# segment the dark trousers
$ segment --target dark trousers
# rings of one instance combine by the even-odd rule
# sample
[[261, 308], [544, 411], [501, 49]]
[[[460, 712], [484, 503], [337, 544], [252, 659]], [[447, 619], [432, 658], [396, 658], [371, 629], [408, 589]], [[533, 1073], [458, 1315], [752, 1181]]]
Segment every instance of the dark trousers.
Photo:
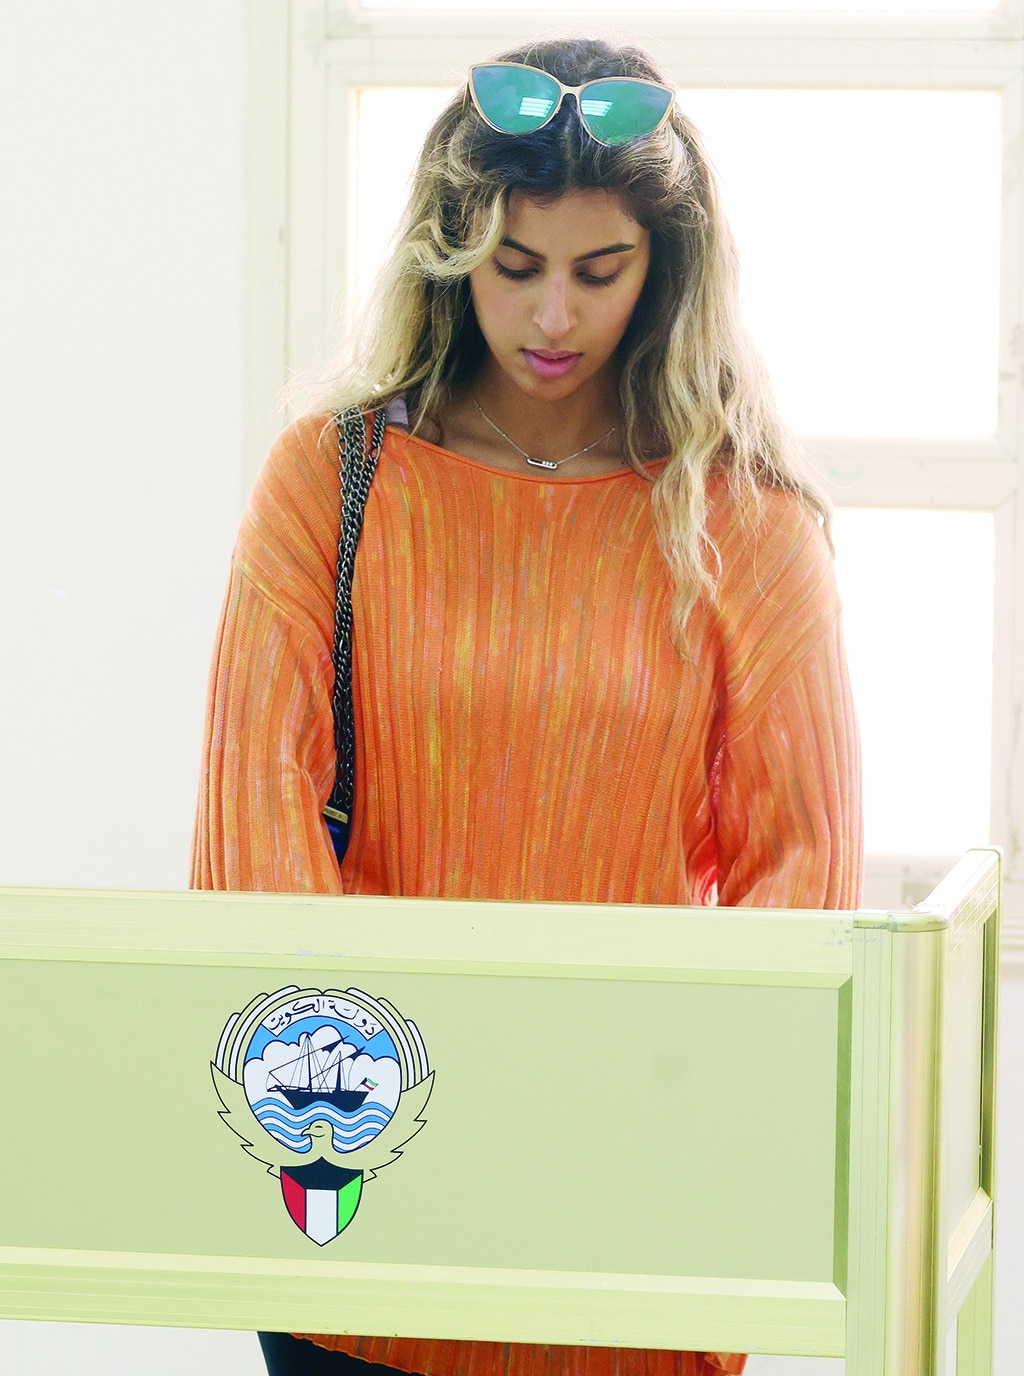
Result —
[[300, 1339], [284, 1333], [260, 1332], [258, 1336], [269, 1376], [408, 1376], [393, 1368], [360, 1360], [346, 1353], [327, 1350], [305, 1339]]

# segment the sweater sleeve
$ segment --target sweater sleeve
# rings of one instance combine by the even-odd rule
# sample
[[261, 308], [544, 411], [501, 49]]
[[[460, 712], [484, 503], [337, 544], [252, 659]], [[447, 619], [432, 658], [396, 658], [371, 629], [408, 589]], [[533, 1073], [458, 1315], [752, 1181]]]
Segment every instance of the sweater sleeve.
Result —
[[754, 532], [748, 527], [733, 531], [722, 545], [725, 682], [724, 736], [717, 768], [716, 805], [719, 904], [728, 906], [830, 908], [855, 908], [860, 896], [863, 847], [859, 740], [842, 638], [839, 605], [830, 552], [815, 519], [786, 494], [768, 494], [764, 516]]
[[304, 422], [285, 433], [273, 450], [244, 517], [235, 552], [211, 669], [199, 801], [193, 841], [192, 884], [193, 888], [252, 891], [338, 893], [341, 889], [339, 872], [321, 810], [331, 791], [334, 769], [331, 642], [337, 499], [332, 494], [331, 458], [314, 423]]

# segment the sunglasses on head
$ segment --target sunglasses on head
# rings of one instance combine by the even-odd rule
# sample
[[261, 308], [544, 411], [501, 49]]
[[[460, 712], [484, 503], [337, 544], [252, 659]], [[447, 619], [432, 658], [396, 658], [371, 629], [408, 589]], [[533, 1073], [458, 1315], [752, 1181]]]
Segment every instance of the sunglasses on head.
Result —
[[605, 146], [616, 147], [653, 134], [668, 119], [674, 94], [670, 88], [647, 79], [616, 77], [593, 80], [578, 87], [567, 86], [544, 71], [528, 65], [513, 63], [490, 63], [471, 66], [469, 76], [469, 90], [476, 109], [487, 124], [498, 132], [516, 135], [528, 134], [545, 126], [556, 115], [566, 94], [575, 95], [580, 119], [590, 136]]

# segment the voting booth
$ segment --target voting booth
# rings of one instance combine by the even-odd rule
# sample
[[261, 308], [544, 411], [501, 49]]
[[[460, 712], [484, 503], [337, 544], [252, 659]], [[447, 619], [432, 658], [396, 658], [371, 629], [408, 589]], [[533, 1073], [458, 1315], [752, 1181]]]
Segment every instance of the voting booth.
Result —
[[997, 851], [971, 851], [924, 904], [908, 912], [810, 912], [226, 894], [0, 890], [0, 1016], [3, 1020], [0, 1251], [0, 1317], [837, 1356], [858, 1376], [940, 1376], [955, 1321], [958, 1376], [991, 1374], [994, 1104], [1000, 869]]

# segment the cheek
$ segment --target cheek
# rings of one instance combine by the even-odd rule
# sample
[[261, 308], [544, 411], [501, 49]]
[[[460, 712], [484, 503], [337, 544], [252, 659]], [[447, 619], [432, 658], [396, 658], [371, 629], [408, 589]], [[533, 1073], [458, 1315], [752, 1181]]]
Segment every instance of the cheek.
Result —
[[471, 278], [471, 295], [478, 323], [485, 338], [489, 340], [507, 329], [513, 317], [513, 308], [507, 293], [501, 291], [493, 281], [478, 281]]
[[620, 324], [623, 331], [627, 327], [635, 309], [641, 293], [637, 292], [628, 299], [624, 304], [620, 319]]
[[628, 326], [640, 297], [642, 289], [642, 283], [641, 288], [630, 294], [614, 304], [614, 309], [609, 314], [608, 332], [615, 335], [617, 340], [621, 338]]

